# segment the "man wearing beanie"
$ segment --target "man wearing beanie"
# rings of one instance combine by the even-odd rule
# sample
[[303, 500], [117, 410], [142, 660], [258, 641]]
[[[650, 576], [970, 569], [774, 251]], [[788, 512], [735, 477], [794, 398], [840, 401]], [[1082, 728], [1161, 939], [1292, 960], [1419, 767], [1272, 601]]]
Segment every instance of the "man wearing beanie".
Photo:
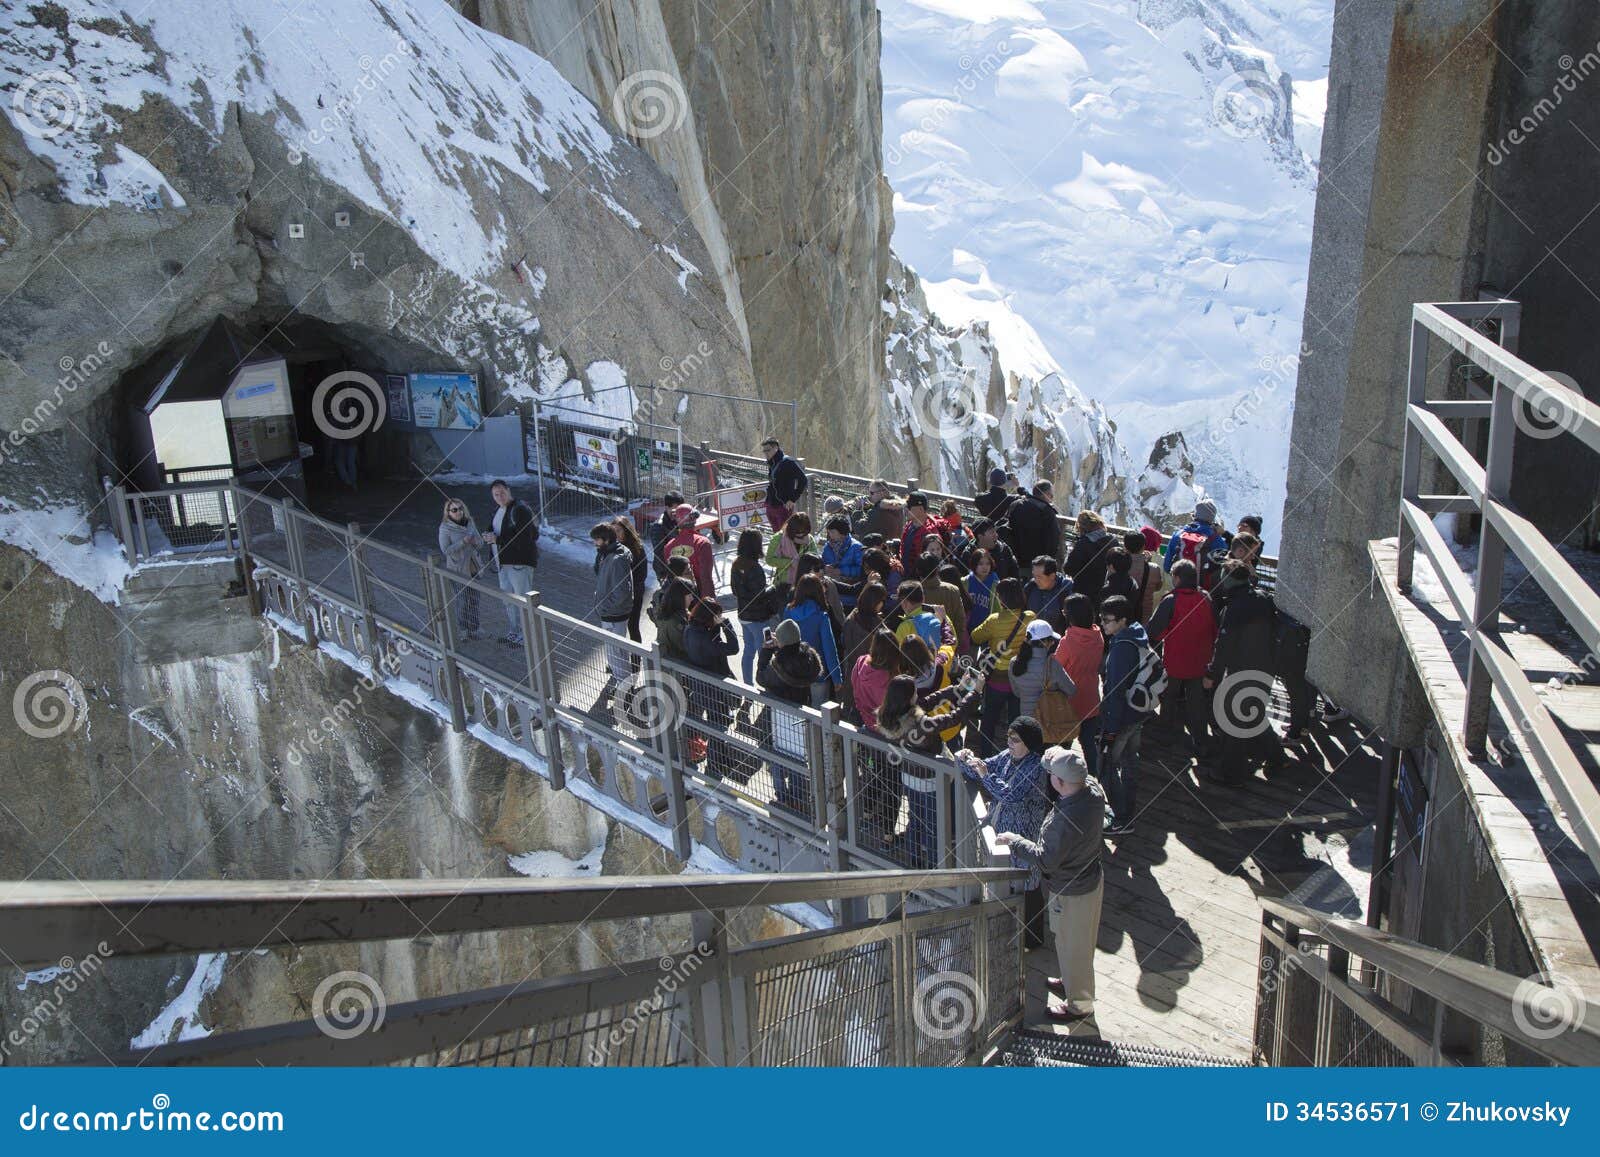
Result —
[[1005, 508], [1014, 497], [1005, 490], [1006, 472], [998, 467], [990, 471], [988, 477], [988, 490], [976, 496], [974, 502], [982, 517], [989, 518], [998, 523], [1003, 516]]
[[1215, 503], [1207, 499], [1196, 502], [1191, 522], [1172, 535], [1167, 544], [1163, 560], [1163, 569], [1170, 574], [1174, 563], [1181, 557], [1194, 562], [1199, 572], [1201, 589], [1210, 589], [1228, 547], [1228, 541], [1216, 525], [1217, 511]]
[[1056, 1006], [1047, 1001], [1047, 1014], [1051, 1020], [1070, 1024], [1092, 1015], [1095, 994], [1094, 955], [1103, 900], [1104, 882], [1101, 860], [1105, 800], [1098, 783], [1089, 777], [1085, 762], [1078, 753], [1055, 745], [1045, 751], [1041, 762], [1058, 797], [1035, 838], [1009, 830], [998, 834], [996, 843], [1009, 848], [1017, 866], [1038, 870], [1049, 896], [1048, 906], [1061, 976], [1047, 980], [1048, 992], [1066, 1003]]

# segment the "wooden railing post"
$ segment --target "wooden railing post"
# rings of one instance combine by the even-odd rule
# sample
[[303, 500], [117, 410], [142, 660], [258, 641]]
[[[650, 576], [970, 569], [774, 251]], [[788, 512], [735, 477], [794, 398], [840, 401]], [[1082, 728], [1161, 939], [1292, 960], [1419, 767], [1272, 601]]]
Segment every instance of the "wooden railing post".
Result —
[[450, 608], [447, 581], [443, 576], [439, 563], [442, 556], [430, 553], [426, 568], [426, 585], [431, 593], [430, 598], [435, 637], [442, 652], [446, 699], [450, 714], [452, 730], [460, 734], [466, 730], [466, 716], [463, 690], [456, 655], [454, 618]]

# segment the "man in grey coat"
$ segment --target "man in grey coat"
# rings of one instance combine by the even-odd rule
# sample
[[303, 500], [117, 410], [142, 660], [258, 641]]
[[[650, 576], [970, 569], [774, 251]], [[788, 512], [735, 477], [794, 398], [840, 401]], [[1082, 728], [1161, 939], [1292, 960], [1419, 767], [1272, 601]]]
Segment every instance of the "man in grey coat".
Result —
[[998, 833], [996, 843], [1009, 847], [1018, 867], [1040, 867], [1044, 887], [1049, 894], [1048, 910], [1053, 927], [1061, 976], [1046, 981], [1051, 994], [1066, 1002], [1060, 1006], [1048, 1005], [1050, 1020], [1070, 1024], [1092, 1016], [1095, 991], [1094, 957], [1103, 900], [1104, 878], [1101, 863], [1105, 800], [1098, 784], [1089, 777], [1085, 762], [1077, 752], [1054, 745], [1045, 751], [1042, 761], [1058, 797], [1035, 839], [1011, 832]]
[[[591, 528], [591, 540], [596, 550], [594, 600], [596, 612], [604, 631], [622, 638], [627, 638], [628, 623], [631, 616], [633, 595], [631, 554], [620, 544], [614, 527], [602, 521]], [[613, 644], [606, 647], [607, 662], [612, 679], [620, 683], [631, 677], [632, 664], [626, 647]]]

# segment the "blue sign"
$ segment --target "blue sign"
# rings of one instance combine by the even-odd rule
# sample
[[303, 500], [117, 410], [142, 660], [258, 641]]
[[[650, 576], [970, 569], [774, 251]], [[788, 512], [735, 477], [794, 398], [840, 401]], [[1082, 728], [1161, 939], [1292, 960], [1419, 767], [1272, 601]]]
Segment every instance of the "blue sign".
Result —
[[477, 429], [483, 422], [477, 377], [469, 373], [414, 373], [409, 376], [412, 421], [417, 427], [444, 429]]
[[274, 392], [278, 386], [274, 380], [242, 387], [234, 393], [235, 400], [241, 400]]

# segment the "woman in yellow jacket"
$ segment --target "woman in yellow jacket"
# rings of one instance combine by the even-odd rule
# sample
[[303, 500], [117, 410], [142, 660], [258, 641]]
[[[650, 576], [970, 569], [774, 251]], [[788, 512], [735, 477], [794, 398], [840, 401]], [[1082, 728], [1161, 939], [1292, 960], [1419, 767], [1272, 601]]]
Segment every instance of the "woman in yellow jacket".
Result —
[[1004, 749], [1006, 730], [1019, 711], [1019, 704], [1010, 684], [1010, 664], [1024, 643], [1026, 626], [1035, 616], [1025, 609], [1024, 591], [1020, 580], [1006, 577], [996, 585], [993, 599], [994, 611], [971, 635], [972, 645], [983, 649], [983, 656], [978, 665], [985, 677], [979, 728], [980, 750], [985, 757], [997, 754]]

